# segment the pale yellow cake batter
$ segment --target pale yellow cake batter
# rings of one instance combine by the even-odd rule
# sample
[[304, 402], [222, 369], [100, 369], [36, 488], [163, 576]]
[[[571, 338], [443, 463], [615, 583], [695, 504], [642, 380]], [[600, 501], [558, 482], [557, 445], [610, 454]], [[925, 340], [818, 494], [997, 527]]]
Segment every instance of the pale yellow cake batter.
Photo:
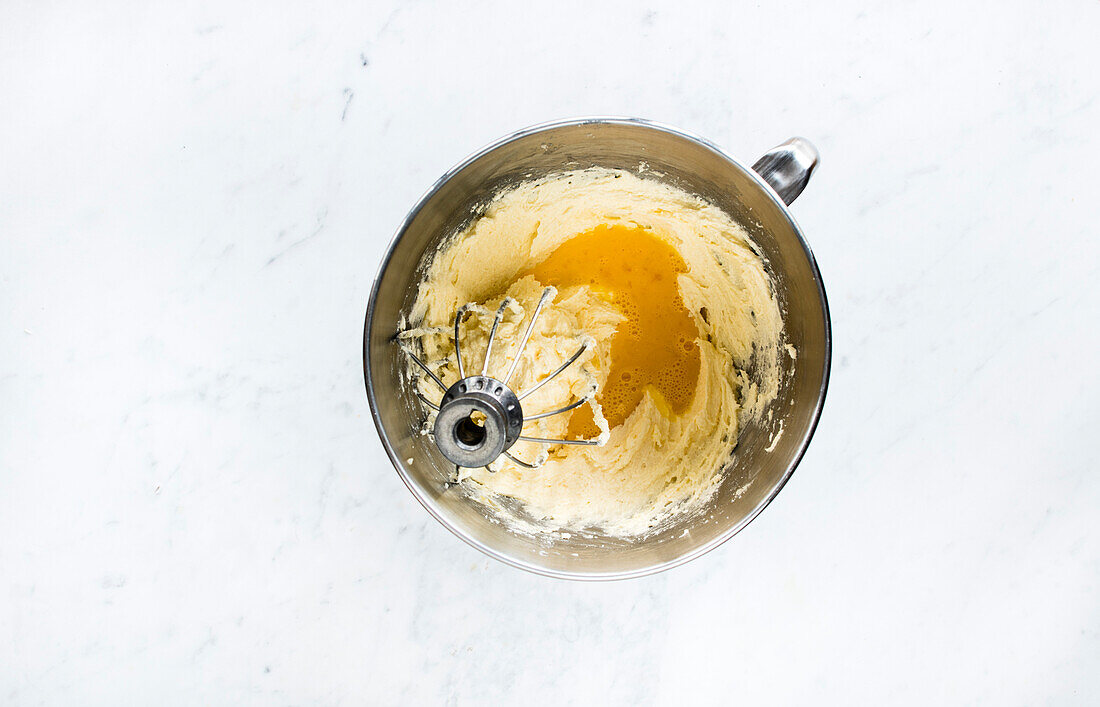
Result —
[[[559, 283], [552, 302], [545, 306], [510, 386], [520, 393], [551, 372], [587, 341], [590, 347], [570, 368], [522, 402], [525, 415], [556, 409], [590, 394], [594, 399], [575, 411], [525, 424], [523, 435], [552, 438], [599, 438], [603, 446], [554, 446], [519, 442], [508, 451], [525, 461], [544, 462], [537, 470], [525, 469], [502, 457], [487, 469], [461, 469], [461, 476], [491, 507], [496, 496], [517, 498], [542, 530], [594, 528], [620, 536], [642, 535], [674, 515], [698, 508], [715, 490], [744, 420], [759, 417], [777, 394], [783, 321], [762, 261], [744, 230], [720, 209], [670, 186], [625, 172], [592, 169], [530, 182], [498, 195], [482, 217], [447, 242], [432, 261], [409, 319], [416, 327], [402, 334], [403, 344], [414, 348], [449, 386], [458, 379], [451, 336], [456, 309], [467, 302], [481, 303], [484, 308], [463, 323], [460, 340], [467, 372], [479, 372], [492, 316], [504, 297], [515, 298], [498, 332], [489, 375], [503, 377], [545, 285], [538, 277]], [[568, 264], [598, 259], [601, 243], [617, 243], [620, 250], [604, 254], [605, 269], [618, 267], [617, 279], [580, 281], [588, 270]], [[648, 258], [640, 271], [652, 284], [632, 281], [631, 258]], [[431, 380], [420, 380], [421, 393], [436, 401], [441, 393]], [[661, 247], [670, 253], [667, 284], [662, 277]]]

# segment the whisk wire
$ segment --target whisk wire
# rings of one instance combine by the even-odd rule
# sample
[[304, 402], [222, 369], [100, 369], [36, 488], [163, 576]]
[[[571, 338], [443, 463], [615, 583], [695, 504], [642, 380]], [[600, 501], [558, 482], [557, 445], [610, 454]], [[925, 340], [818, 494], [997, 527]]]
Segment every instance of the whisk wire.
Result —
[[585, 397], [561, 408], [551, 411], [525, 417], [524, 421], [525, 423], [531, 421], [545, 418], [572, 410], [586, 403], [593, 398], [591, 396], [585, 396]]
[[540, 380], [531, 388], [517, 396], [520, 401], [540, 388], [565, 370], [581, 356], [588, 347], [587, 340], [571, 357], [552, 373]]
[[536, 469], [540, 465], [528, 463], [516, 457], [507, 451], [504, 451], [503, 454], [505, 456], [513, 462], [522, 467], [529, 469]]
[[481, 374], [483, 376], [487, 376], [491, 355], [493, 345], [497, 330], [503, 318], [505, 311], [515, 301], [510, 297], [506, 297], [502, 302], [497, 311], [491, 328], [489, 336]]
[[465, 378], [462, 357], [460, 349], [459, 338], [460, 327], [466, 312], [474, 306], [471, 302], [461, 306], [456, 314], [454, 328], [454, 337], [453, 341], [455, 352], [459, 379]]
[[556, 439], [522, 436], [516, 438], [521, 441], [533, 442], [553, 445], [558, 444], [579, 445], [594, 446], [599, 444], [599, 440], [576, 440]]
[[543, 292], [533, 314], [520, 344], [513, 358], [511, 365], [502, 381], [506, 385], [514, 373], [521, 358], [523, 352], [533, 332], [535, 323], [545, 304], [552, 298], [555, 291], [553, 287], [547, 287]]
[[431, 379], [445, 392], [447, 391], [447, 387], [438, 376], [431, 371], [425, 363], [414, 354], [403, 346], [401, 346], [401, 350], [405, 352]]
[[416, 395], [423, 403], [436, 412], [440, 411], [440, 406], [432, 402], [418, 390], [414, 390]]

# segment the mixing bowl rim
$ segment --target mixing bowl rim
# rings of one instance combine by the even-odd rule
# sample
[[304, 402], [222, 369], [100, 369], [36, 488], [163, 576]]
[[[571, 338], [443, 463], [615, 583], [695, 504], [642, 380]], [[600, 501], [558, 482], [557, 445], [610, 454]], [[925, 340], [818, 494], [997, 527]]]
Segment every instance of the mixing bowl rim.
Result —
[[[586, 116], [545, 122], [520, 129], [493, 142], [471, 154], [437, 179], [421, 197], [402, 222], [391, 240], [375, 277], [368, 302], [364, 326], [363, 346], [364, 380], [372, 419], [387, 455], [402, 481], [422, 506], [440, 523], [463, 541], [494, 559], [522, 570], [553, 578], [586, 581], [605, 581], [635, 578], [651, 575], [682, 565], [715, 549], [740, 532], [770, 504], [787, 483], [804, 456], [817, 428], [827, 393], [831, 370], [832, 348], [831, 318], [826, 294], [817, 262], [789, 208], [770, 185], [757, 173], [705, 138], [669, 125], [641, 118], [606, 116]], [[413, 480], [396, 454], [383, 425], [371, 381], [370, 338], [376, 303], [383, 277], [403, 236], [415, 218], [449, 180], [479, 159], [516, 140], [549, 130], [589, 124], [605, 124], [642, 127], [674, 135], [702, 146], [748, 174], [756, 184], [784, 213], [807, 258], [820, 299], [825, 330], [822, 380], [809, 428], [783, 474], [767, 496], [740, 521], [706, 543], [680, 556], [644, 567], [625, 571], [592, 572], [551, 569], [510, 556], [479, 541], [457, 524], [453, 523], [435, 508], [433, 501]]]

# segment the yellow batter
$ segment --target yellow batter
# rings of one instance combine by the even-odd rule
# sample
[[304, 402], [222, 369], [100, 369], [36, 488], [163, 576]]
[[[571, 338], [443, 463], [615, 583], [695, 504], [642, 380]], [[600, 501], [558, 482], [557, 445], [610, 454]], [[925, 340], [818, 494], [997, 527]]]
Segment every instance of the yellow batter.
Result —
[[[492, 469], [462, 469], [464, 482], [478, 485], [481, 498], [499, 511], [493, 496], [515, 497], [545, 530], [594, 528], [619, 536], [641, 535], [673, 516], [699, 507], [713, 493], [737, 440], [740, 421], [760, 416], [778, 391], [782, 320], [762, 261], [744, 230], [719, 209], [674, 187], [619, 171], [592, 169], [529, 182], [497, 196], [484, 215], [445, 244], [432, 260], [409, 319], [418, 327], [402, 335], [408, 345], [422, 345], [422, 354], [447, 385], [458, 379], [451, 336], [456, 309], [469, 301], [485, 306], [462, 325], [460, 340], [467, 371], [479, 372], [493, 313], [506, 296], [516, 300], [500, 327], [489, 375], [503, 377], [545, 285], [557, 288], [552, 302], [545, 306], [509, 387], [520, 393], [554, 370], [587, 341], [588, 349], [574, 365], [523, 401], [525, 415], [556, 409], [589, 395], [593, 400], [574, 411], [525, 424], [525, 436], [600, 439], [603, 446], [554, 446], [519, 442], [509, 451], [524, 461], [543, 464], [536, 470], [524, 469], [501, 456]], [[431, 381], [421, 381], [421, 392], [433, 401], [441, 394]]]

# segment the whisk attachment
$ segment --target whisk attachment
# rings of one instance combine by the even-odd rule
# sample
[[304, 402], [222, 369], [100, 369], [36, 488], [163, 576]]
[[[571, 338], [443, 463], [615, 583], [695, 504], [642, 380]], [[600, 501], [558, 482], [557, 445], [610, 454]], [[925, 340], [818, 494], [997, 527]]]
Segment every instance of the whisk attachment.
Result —
[[591, 339], [587, 339], [574, 354], [553, 372], [541, 379], [522, 394], [518, 394], [508, 386], [534, 330], [535, 324], [544, 306], [553, 299], [556, 290], [549, 286], [543, 292], [505, 375], [501, 380], [488, 375], [496, 334], [507, 309], [516, 305], [514, 298], [505, 298], [496, 311], [490, 331], [480, 374], [466, 376], [460, 343], [460, 332], [465, 316], [470, 313], [488, 313], [474, 302], [463, 305], [456, 311], [453, 343], [459, 380], [448, 387], [430, 367], [405, 346], [400, 347], [445, 393], [438, 404], [432, 402], [417, 388], [415, 393], [422, 403], [437, 413], [432, 428], [434, 442], [444, 457], [456, 465], [469, 468], [484, 467], [493, 471], [488, 465], [501, 456], [524, 468], [535, 470], [545, 458], [545, 451], [540, 456], [540, 461], [534, 464], [523, 461], [507, 451], [518, 441], [523, 441], [551, 445], [598, 445], [599, 440], [571, 440], [524, 436], [522, 430], [525, 423], [568, 412], [590, 401], [591, 394], [558, 409], [525, 417], [521, 401], [559, 375], [580, 358], [591, 344]]

